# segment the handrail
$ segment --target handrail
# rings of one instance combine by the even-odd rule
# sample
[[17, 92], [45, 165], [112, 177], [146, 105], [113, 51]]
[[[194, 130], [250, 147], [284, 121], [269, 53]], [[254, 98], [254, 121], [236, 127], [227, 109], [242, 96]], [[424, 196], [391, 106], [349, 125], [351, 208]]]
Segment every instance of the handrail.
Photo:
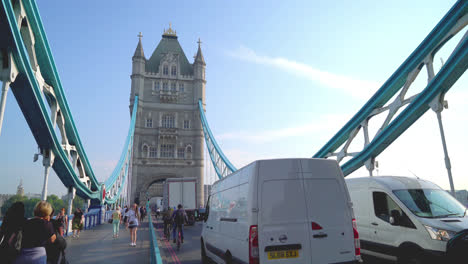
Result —
[[157, 242], [157, 238], [153, 224], [151, 210], [150, 212], [149, 201], [146, 205], [146, 209], [148, 213], [148, 220], [150, 235], [150, 246], [151, 244], [150, 252], [151, 264], [163, 264], [162, 259], [160, 255], [160, 251]]

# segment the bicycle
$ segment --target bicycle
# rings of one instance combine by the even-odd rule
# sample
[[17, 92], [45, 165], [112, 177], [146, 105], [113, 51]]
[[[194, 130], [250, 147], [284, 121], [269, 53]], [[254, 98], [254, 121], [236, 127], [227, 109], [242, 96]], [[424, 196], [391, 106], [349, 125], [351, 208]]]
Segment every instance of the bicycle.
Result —
[[164, 222], [164, 235], [168, 242], [169, 240], [170, 242], [170, 232], [172, 229], [172, 224], [170, 222], [166, 222], [165, 224]]
[[176, 229], [177, 235], [177, 251], [181, 250], [180, 249], [182, 237], [181, 239], [181, 230], [182, 226], [178, 226], [176, 227], [177, 231]]

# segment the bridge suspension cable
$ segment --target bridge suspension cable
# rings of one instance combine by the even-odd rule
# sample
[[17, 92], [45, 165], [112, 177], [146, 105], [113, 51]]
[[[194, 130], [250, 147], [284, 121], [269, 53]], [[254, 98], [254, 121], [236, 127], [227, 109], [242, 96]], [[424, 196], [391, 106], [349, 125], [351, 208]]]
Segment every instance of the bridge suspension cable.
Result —
[[201, 122], [202, 124], [205, 141], [211, 161], [218, 177], [220, 180], [224, 177], [237, 170], [226, 157], [217, 143], [209, 127], [204, 111], [202, 100], [199, 100], [199, 109]]

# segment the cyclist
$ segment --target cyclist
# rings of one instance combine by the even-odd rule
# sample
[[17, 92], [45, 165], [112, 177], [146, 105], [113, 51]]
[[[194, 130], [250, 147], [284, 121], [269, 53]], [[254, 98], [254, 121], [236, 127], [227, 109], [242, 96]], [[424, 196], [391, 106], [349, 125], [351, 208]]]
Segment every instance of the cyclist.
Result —
[[170, 232], [172, 221], [172, 210], [169, 206], [163, 213], [164, 229], [164, 233], [166, 237], [167, 240], [170, 240]]
[[179, 233], [180, 232], [181, 239], [181, 243], [183, 243], [184, 239], [183, 227], [185, 222], [189, 222], [187, 220], [187, 215], [185, 211], [185, 210], [182, 209], [182, 205], [180, 203], [177, 207], [178, 209], [173, 212], [171, 219], [174, 220], [173, 233], [173, 243], [176, 243], [176, 231], [177, 229]]

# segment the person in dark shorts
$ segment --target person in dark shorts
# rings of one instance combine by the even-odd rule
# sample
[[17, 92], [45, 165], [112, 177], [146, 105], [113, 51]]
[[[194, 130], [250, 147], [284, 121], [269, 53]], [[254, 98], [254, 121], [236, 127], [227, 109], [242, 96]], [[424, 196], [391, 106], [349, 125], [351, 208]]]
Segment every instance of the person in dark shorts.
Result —
[[34, 217], [26, 221], [23, 227], [23, 231], [22, 246], [20, 254], [13, 263], [16, 264], [47, 264], [47, 258], [45, 246], [50, 243], [54, 243], [57, 237], [55, 233], [53, 225], [50, 221], [50, 217], [53, 212], [52, 206], [47, 201], [39, 201], [34, 208]]
[[137, 230], [139, 225], [139, 212], [136, 202], [128, 212], [127, 211], [128, 223], [125, 225], [130, 229], [131, 241], [130, 246], [136, 247], [137, 234]]
[[84, 219], [84, 215], [81, 209], [79, 208], [77, 208], [74, 213], [73, 219], [72, 222], [73, 237], [79, 237], [79, 234], [80, 232], [83, 228]]

